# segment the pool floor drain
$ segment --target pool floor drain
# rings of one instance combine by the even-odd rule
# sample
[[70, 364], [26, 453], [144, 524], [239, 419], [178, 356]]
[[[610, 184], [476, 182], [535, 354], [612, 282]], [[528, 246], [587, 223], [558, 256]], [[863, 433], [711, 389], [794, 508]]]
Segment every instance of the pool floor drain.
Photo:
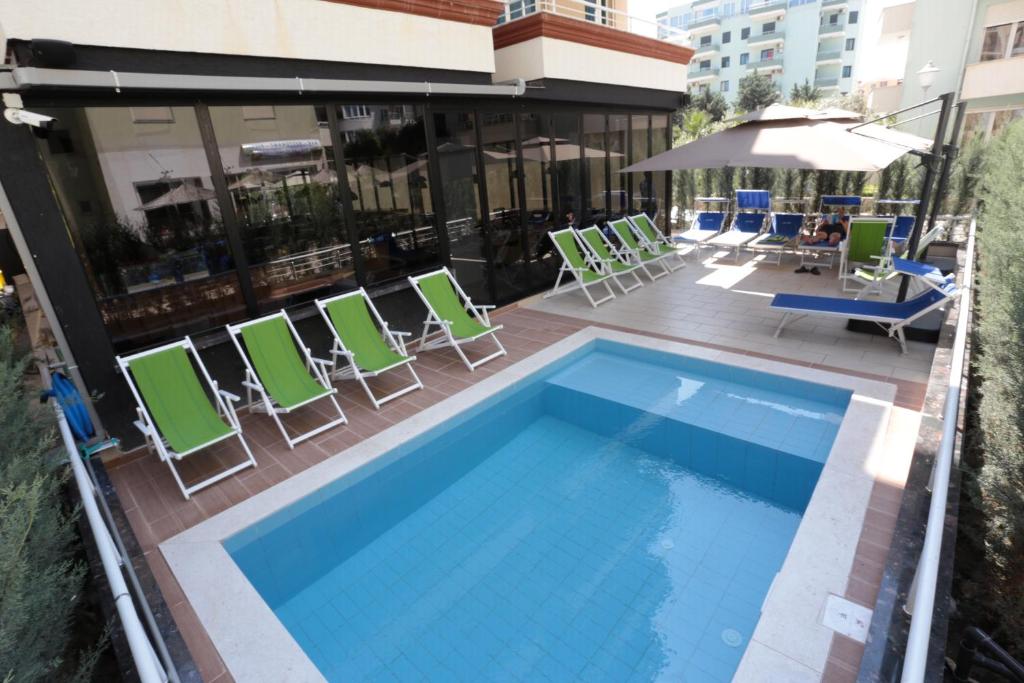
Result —
[[722, 631], [721, 636], [722, 641], [727, 645], [731, 647], [738, 647], [742, 644], [743, 638], [740, 632], [734, 629], [728, 628]]
[[661, 541], [661, 548], [668, 550], [674, 548], [674, 541], [667, 539]]

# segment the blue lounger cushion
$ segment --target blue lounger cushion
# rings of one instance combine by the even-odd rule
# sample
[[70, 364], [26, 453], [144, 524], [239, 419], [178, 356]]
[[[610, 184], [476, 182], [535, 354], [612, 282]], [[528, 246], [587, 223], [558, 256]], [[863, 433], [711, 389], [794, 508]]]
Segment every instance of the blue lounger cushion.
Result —
[[955, 293], [955, 285], [951, 289], [942, 291], [930, 289], [912, 299], [902, 302], [889, 302], [847, 299], [843, 298], [779, 293], [775, 295], [771, 303], [772, 308], [840, 315], [853, 318], [880, 319], [899, 321], [909, 318], [938, 302], [948, 298]]

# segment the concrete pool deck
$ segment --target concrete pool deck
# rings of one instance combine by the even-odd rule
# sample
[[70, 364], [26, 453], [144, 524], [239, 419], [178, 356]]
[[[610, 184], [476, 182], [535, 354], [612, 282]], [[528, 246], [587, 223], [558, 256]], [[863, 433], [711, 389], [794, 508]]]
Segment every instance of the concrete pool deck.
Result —
[[[874, 465], [865, 510], [855, 522], [860, 531], [847, 575], [831, 591], [869, 608], [874, 602], [916, 432], [932, 346], [911, 343], [911, 353], [901, 356], [892, 340], [846, 332], [839, 323], [796, 325], [778, 341], [771, 336], [778, 318], [767, 310], [767, 296], [774, 291], [832, 294], [839, 289], [833, 276], [794, 275], [789, 268], [738, 266], [701, 266], [691, 263], [687, 268], [595, 310], [576, 293], [544, 301], [526, 301], [497, 313], [509, 355], [469, 374], [450, 351], [424, 353], [416, 363], [427, 388], [397, 400], [377, 413], [354, 383], [339, 384], [339, 394], [351, 422], [289, 452], [263, 415], [245, 416], [244, 423], [260, 466], [196, 494], [190, 502], [181, 499], [166, 467], [154, 457], [140, 452], [111, 462], [108, 466], [126, 513], [171, 610], [205, 680], [228, 680], [232, 677], [158, 549], [160, 543], [400, 422], [586, 327], [635, 331], [645, 336], [745, 355], [752, 366], [763, 359], [895, 384], [895, 406], [887, 422], [887, 459]], [[827, 658], [818, 662], [825, 680], [853, 680], [863, 645], [854, 640], [834, 634]], [[228, 448], [190, 464], [197, 471], [234, 457]]]

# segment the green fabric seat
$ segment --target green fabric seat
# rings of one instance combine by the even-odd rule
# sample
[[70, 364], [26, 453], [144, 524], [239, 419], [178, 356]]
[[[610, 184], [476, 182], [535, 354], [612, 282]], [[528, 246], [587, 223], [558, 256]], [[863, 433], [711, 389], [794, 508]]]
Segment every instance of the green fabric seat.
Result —
[[[632, 217], [636, 226], [651, 243], [657, 245], [662, 239], [646, 214], [641, 213], [636, 216]], [[660, 246], [668, 246], [663, 244]]]
[[450, 330], [452, 335], [458, 338], [467, 338], [476, 337], [495, 330], [497, 328], [487, 327], [469, 315], [453, 288], [446, 272], [440, 271], [418, 280], [419, 289], [427, 300], [440, 320], [451, 322]]
[[333, 327], [347, 350], [354, 354], [354, 361], [362, 371], [370, 373], [379, 371], [405, 361], [407, 357], [396, 352], [383, 339], [373, 320], [362, 296], [347, 296], [330, 302], [326, 305]]
[[257, 323], [244, 326], [241, 331], [248, 355], [260, 381], [269, 395], [283, 408], [288, 409], [329, 393], [327, 389], [316, 380], [304, 363], [287, 324], [283, 318], [276, 317]]
[[133, 378], [160, 433], [176, 453], [184, 453], [226, 437], [234, 431], [220, 416], [200, 382], [184, 348], [177, 346], [160, 352], [136, 358], [128, 363]]
[[599, 228], [588, 228], [579, 233], [591, 249], [601, 261], [610, 266], [614, 273], [623, 273], [631, 271], [635, 269], [636, 265], [626, 265], [613, 256], [609, 250], [600, 233]]
[[551, 237], [556, 241], [560, 248], [560, 250], [572, 268], [577, 270], [577, 273], [585, 283], [595, 282], [603, 279], [605, 275], [594, 272], [579, 250], [579, 247], [571, 230], [556, 234], [550, 233]]
[[888, 221], [862, 221], [858, 220], [851, 225], [847, 248], [847, 262], [871, 263], [874, 257], [881, 257], [885, 252], [885, 232]]
[[653, 261], [659, 259], [661, 256], [652, 253], [645, 248], [640, 246], [632, 232], [626, 219], [621, 219], [609, 223], [618, 237], [627, 248], [637, 253], [642, 261]]

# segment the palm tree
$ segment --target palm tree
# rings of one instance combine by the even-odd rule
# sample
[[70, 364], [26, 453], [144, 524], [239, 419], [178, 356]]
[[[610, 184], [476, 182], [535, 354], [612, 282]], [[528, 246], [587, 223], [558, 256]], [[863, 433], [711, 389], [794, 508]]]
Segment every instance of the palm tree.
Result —
[[803, 84], [794, 84], [791, 89], [790, 96], [790, 103], [795, 104], [816, 104], [822, 97], [821, 91], [810, 83], [806, 78]]

